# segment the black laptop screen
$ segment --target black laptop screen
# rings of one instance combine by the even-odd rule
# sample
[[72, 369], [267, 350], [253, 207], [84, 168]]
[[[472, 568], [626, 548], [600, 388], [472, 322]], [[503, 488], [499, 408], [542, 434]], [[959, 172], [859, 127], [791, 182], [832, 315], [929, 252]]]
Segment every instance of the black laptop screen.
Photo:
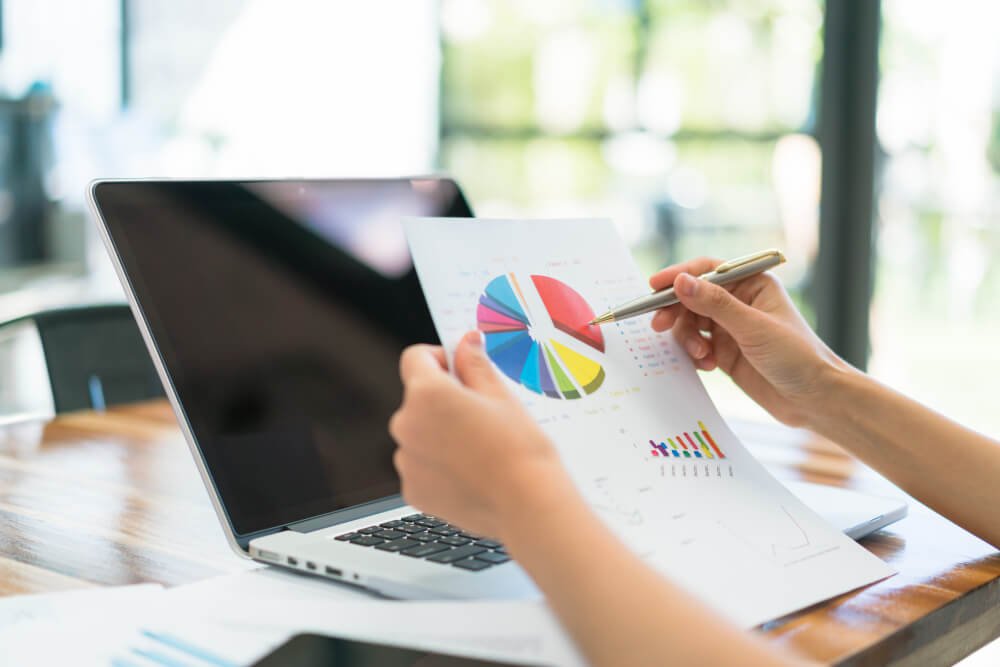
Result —
[[399, 221], [402, 215], [470, 215], [458, 188], [448, 180], [404, 180], [269, 182], [122, 182], [98, 184], [96, 200], [235, 533], [245, 535], [399, 493], [399, 482], [391, 461], [394, 446], [387, 432], [387, 420], [399, 403], [398, 354], [412, 342], [436, 342], [436, 336], [409, 257]]

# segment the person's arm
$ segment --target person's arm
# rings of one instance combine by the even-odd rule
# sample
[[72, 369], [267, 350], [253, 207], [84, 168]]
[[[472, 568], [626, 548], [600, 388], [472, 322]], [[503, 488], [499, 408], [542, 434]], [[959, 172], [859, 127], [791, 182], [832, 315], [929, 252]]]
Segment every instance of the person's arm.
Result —
[[[389, 426], [399, 446], [395, 458], [406, 502], [463, 527], [499, 539], [543, 591], [550, 606], [591, 664], [613, 666], [646, 665], [804, 665], [734, 626], [642, 562], [611, 533], [585, 503], [565, 471], [551, 442], [507, 389], [485, 355], [478, 331], [462, 341], [455, 355], [456, 378], [447, 374], [442, 349], [423, 346], [408, 348], [401, 361], [405, 400]], [[665, 619], [686, 618], [683, 625], [670, 624]]]
[[[777, 667], [808, 664], [767, 646], [760, 638], [737, 628], [651, 568], [626, 548], [576, 495], [565, 489], [533, 490], [518, 507], [522, 515], [511, 519], [504, 539], [512, 556], [523, 566], [544, 593], [549, 604], [592, 665], [729, 665]], [[685, 619], [681, 625], [671, 623], [669, 619]]]
[[994, 546], [1000, 549], [1000, 444], [958, 424], [856, 371], [832, 379], [827, 404], [808, 422], [811, 429], [844, 447], [884, 475], [912, 496]]
[[724, 289], [693, 277], [719, 264], [717, 260], [701, 259], [661, 271], [650, 280], [655, 289], [674, 283], [681, 303], [657, 313], [653, 321], [654, 330], [670, 329], [698, 366], [706, 371], [720, 366], [748, 394], [785, 424], [807, 427], [840, 444], [922, 502], [1000, 549], [1000, 443], [959, 425], [884, 386], [837, 358], [805, 324], [775, 277], [765, 274]]

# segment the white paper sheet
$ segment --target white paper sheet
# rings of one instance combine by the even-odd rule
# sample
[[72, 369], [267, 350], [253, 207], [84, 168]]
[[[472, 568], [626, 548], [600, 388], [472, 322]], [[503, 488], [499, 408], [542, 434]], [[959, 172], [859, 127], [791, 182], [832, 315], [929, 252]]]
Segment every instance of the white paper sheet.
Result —
[[271, 569], [225, 576], [171, 590], [165, 597], [162, 620], [153, 622], [153, 629], [173, 635], [242, 664], [262, 656], [295, 633], [309, 632], [458, 654], [473, 657], [524, 664], [583, 665], [576, 650], [544, 603], [528, 601], [502, 602], [474, 601], [410, 602], [373, 599], [370, 595], [335, 586], [326, 581]]
[[134, 619], [152, 612], [165, 593], [162, 587], [154, 583], [125, 587], [88, 589], [77, 591], [11, 597], [0, 600], [0, 665], [32, 666], [37, 665], [109, 665], [111, 660], [135, 633]]
[[226, 575], [166, 591], [156, 584], [0, 599], [0, 665], [69, 665], [92, 666], [125, 665], [141, 667], [169, 664], [196, 667], [251, 664], [298, 633], [314, 633], [520, 664], [574, 666], [584, 663], [548, 609], [540, 602], [406, 602], [374, 599], [370, 594], [316, 579], [268, 568], [252, 571]]
[[473, 329], [485, 330], [488, 352], [533, 416], [554, 440], [565, 464], [591, 504], [619, 536], [653, 566], [745, 627], [760, 624], [892, 574], [891, 568], [825, 522], [778, 483], [743, 447], [714, 407], [688, 357], [677, 346], [671, 335], [652, 332], [649, 315], [605, 326], [598, 332], [583, 325], [594, 315], [650, 290], [610, 220], [556, 220], [550, 221], [414, 218], [403, 221], [414, 261], [439, 335], [450, 357], [463, 333]]

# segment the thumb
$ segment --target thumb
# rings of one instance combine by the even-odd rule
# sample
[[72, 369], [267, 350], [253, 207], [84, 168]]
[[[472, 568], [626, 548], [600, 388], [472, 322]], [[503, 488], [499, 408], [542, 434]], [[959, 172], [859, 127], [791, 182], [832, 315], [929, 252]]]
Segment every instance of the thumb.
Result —
[[455, 352], [454, 361], [455, 373], [462, 384], [474, 390], [489, 393], [505, 390], [501, 379], [495, 370], [484, 349], [483, 335], [479, 330], [467, 332], [461, 340]]
[[688, 310], [711, 319], [728, 331], [738, 343], [745, 342], [748, 337], [768, 326], [767, 318], [758, 310], [742, 302], [722, 287], [685, 273], [678, 276], [674, 283], [675, 292], [680, 301]]

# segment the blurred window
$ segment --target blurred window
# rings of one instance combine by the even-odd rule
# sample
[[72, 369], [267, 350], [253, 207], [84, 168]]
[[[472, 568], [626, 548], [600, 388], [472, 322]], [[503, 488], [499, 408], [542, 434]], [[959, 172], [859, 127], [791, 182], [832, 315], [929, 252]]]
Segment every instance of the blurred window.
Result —
[[[726, 257], [775, 246], [785, 249], [791, 262], [780, 270], [802, 306], [818, 244], [820, 150], [813, 136], [813, 104], [822, 49], [822, 4], [816, 0], [766, 0], [759, 2], [672, 0], [443, 0], [441, 4], [442, 72], [441, 165], [461, 182], [480, 216], [609, 216], [619, 227], [645, 272], [676, 260], [699, 255]], [[729, 414], [761, 416], [760, 411], [718, 373], [704, 378]]]
[[880, 89], [877, 122], [878, 139], [885, 156], [878, 208], [879, 220], [876, 289], [872, 307], [872, 371], [895, 386], [971, 426], [993, 434], [1000, 434], [1000, 417], [995, 388], [1000, 376], [1000, 359], [996, 345], [1000, 323], [1000, 157], [1000, 46], [995, 27], [1000, 24], [1000, 4], [967, 0], [944, 4], [927, 0], [886, 0], [883, 4]]
[[441, 5], [441, 33], [443, 42], [441, 164], [464, 184], [480, 215], [609, 216], [616, 221], [647, 271], [679, 257], [698, 254], [731, 255], [778, 244], [795, 260], [785, 273], [793, 285], [801, 285], [816, 250], [820, 155], [812, 133], [812, 100], [821, 48], [822, 5], [814, 0], [771, 0], [755, 3], [672, 0], [445, 0]]

